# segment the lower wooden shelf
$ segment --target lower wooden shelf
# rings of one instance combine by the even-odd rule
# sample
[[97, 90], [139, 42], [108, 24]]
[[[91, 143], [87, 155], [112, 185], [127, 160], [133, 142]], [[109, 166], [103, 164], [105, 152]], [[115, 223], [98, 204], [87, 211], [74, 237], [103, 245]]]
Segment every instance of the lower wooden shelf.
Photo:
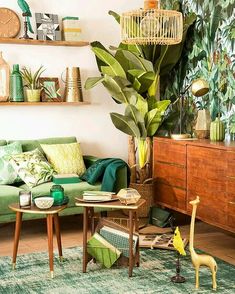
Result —
[[42, 105], [46, 106], [50, 105], [57, 106], [77, 106], [88, 105], [91, 103], [87, 102], [0, 102], [0, 106], [44, 106]]

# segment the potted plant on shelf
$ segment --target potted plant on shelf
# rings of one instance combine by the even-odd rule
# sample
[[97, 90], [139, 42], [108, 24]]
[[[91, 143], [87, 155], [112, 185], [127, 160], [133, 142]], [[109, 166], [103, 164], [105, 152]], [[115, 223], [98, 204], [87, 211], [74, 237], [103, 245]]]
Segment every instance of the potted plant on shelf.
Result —
[[40, 83], [39, 80], [39, 79], [44, 71], [43, 66], [40, 66], [38, 70], [34, 73], [30, 70], [32, 69], [28, 69], [25, 67], [23, 67], [21, 71], [21, 74], [23, 78], [25, 87], [27, 88], [26, 91], [27, 102], [40, 102], [41, 91], [43, 87]]
[[[152, 140], [162, 121], [164, 114], [170, 103], [169, 99], [161, 101], [156, 97], [159, 91], [159, 86], [160, 76], [167, 73], [171, 70], [178, 61], [182, 53], [183, 46], [189, 26], [194, 22], [193, 18], [188, 18], [185, 26], [184, 35], [182, 44], [171, 46], [166, 46], [154, 45], [150, 46], [130, 45], [120, 44], [118, 48], [111, 47], [114, 53], [110, 52], [100, 42], [95, 42], [91, 43], [92, 50], [96, 56], [98, 67], [101, 73], [101, 77], [88, 78], [84, 87], [88, 90], [100, 83], [102, 83], [116, 102], [121, 103], [125, 106], [125, 110], [124, 114], [114, 113], [109, 114], [115, 127], [129, 136], [129, 141], [128, 162], [131, 169], [131, 182], [130, 186], [138, 190], [142, 196], [147, 202], [143, 212], [140, 216], [147, 216], [152, 203], [153, 189], [154, 185], [152, 175]], [[120, 21], [120, 16], [114, 12], [109, 12], [119, 23]]]

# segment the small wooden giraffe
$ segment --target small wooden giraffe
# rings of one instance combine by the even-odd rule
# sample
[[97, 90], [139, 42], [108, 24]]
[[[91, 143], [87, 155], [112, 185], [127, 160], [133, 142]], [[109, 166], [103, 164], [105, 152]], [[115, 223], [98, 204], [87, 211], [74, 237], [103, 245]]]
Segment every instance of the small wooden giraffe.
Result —
[[217, 264], [215, 260], [212, 256], [203, 254], [197, 254], [194, 249], [194, 234], [195, 220], [197, 207], [200, 202], [200, 200], [198, 196], [197, 197], [197, 198], [189, 203], [193, 206], [191, 220], [190, 233], [189, 248], [191, 255], [191, 259], [193, 264], [195, 268], [196, 280], [196, 289], [200, 288], [199, 287], [199, 270], [200, 266], [206, 266], [210, 268], [212, 275], [212, 280], [213, 290], [216, 290], [217, 286], [216, 280]]

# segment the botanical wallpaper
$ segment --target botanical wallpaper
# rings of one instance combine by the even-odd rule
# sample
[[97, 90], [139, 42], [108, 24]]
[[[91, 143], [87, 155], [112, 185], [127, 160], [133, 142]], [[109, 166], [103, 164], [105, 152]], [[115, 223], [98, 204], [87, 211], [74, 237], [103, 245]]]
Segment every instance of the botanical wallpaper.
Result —
[[179, 8], [185, 16], [190, 12], [195, 12], [197, 15], [197, 19], [193, 29], [188, 34], [187, 40], [181, 60], [177, 65], [169, 77], [171, 82], [167, 88], [164, 99], [170, 99], [174, 102], [185, 89], [197, 78], [203, 78], [208, 81], [210, 90], [208, 94], [200, 98], [193, 97], [189, 89], [184, 95], [187, 99], [187, 111], [185, 120], [190, 120], [190, 115], [194, 114], [196, 109], [209, 109], [213, 120], [218, 115], [220, 115], [231, 132], [235, 133], [235, 70], [235, 0], [184, 0], [180, 1], [167, 0], [164, 7], [171, 8]]

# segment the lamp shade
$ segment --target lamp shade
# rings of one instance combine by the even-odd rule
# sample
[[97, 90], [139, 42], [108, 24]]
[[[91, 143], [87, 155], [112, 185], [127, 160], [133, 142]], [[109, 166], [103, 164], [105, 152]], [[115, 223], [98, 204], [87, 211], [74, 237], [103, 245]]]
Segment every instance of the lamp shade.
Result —
[[121, 25], [121, 34], [122, 42], [126, 44], [149, 45], [159, 44], [160, 45], [172, 45], [180, 43], [182, 41], [183, 29], [183, 18], [182, 13], [172, 10], [167, 10], [159, 9], [160, 5], [160, 1], [154, 0], [148, 0], [144, 2], [144, 9], [133, 10], [122, 14], [120, 23]]
[[191, 90], [193, 95], [197, 97], [199, 97], [203, 96], [209, 92], [209, 85], [207, 81], [203, 79], [200, 78], [192, 82]]

